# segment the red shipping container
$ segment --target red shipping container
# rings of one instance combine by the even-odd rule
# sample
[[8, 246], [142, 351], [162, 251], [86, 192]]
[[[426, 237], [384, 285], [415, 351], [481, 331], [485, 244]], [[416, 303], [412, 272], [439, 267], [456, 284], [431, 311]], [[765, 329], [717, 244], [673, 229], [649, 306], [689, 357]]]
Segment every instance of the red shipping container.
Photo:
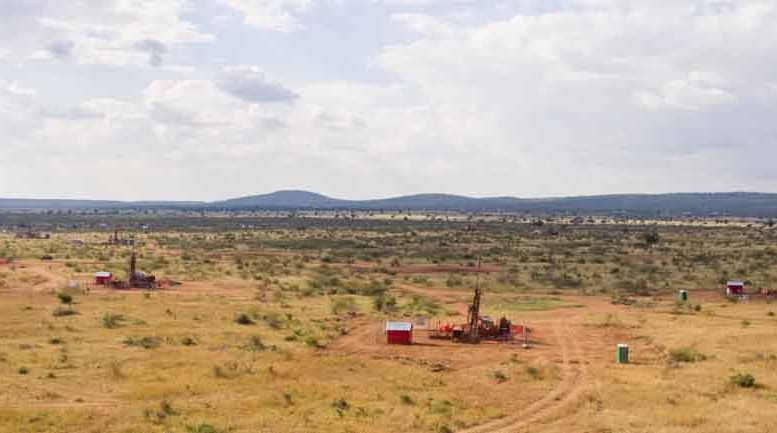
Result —
[[387, 344], [397, 344], [408, 345], [412, 344], [412, 331], [413, 327], [412, 323], [404, 322], [387, 322], [386, 327]]
[[727, 281], [726, 294], [729, 296], [738, 296], [744, 294], [744, 282], [740, 281]]
[[113, 277], [111, 273], [107, 272], [96, 272], [94, 275], [94, 280], [95, 284], [101, 285], [105, 285], [110, 283], [112, 281]]

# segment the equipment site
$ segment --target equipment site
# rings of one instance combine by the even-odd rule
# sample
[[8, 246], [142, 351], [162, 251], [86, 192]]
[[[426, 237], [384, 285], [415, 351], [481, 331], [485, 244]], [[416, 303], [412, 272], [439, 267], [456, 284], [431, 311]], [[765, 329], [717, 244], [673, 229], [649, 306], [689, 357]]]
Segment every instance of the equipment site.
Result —
[[0, 214], [0, 432], [182, 432], [201, 433], [254, 432], [430, 433], [607, 432], [771, 432], [777, 412], [777, 303], [777, 257], [775, 223], [765, 219], [641, 219], [505, 216], [408, 214], [400, 217], [353, 213], [346, 218], [279, 213], [261, 215], [201, 216], [131, 214]]

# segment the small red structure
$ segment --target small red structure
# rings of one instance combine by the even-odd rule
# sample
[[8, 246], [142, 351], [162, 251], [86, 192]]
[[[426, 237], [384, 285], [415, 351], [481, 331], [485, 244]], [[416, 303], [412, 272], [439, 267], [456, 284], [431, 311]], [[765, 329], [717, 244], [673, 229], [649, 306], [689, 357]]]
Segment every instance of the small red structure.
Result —
[[412, 323], [406, 322], [387, 322], [386, 327], [387, 344], [397, 344], [408, 345], [412, 344], [412, 337], [413, 327]]
[[96, 272], [94, 275], [94, 283], [98, 285], [107, 285], [111, 283], [113, 279], [113, 275], [109, 272]]
[[726, 296], [739, 296], [744, 294], [744, 282], [740, 281], [728, 281], [726, 287]]

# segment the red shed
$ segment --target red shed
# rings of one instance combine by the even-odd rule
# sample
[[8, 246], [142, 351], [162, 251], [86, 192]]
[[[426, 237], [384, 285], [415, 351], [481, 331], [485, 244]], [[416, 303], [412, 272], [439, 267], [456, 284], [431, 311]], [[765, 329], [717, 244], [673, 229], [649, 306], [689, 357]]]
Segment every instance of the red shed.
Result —
[[406, 322], [387, 322], [386, 326], [387, 344], [401, 344], [408, 345], [412, 344], [412, 335], [413, 327], [412, 323]]
[[113, 277], [111, 273], [109, 272], [96, 272], [94, 275], [94, 283], [100, 285], [106, 285], [110, 283], [112, 281]]
[[738, 296], [744, 294], [744, 282], [740, 281], [728, 281], [726, 287], [726, 292], [727, 296]]

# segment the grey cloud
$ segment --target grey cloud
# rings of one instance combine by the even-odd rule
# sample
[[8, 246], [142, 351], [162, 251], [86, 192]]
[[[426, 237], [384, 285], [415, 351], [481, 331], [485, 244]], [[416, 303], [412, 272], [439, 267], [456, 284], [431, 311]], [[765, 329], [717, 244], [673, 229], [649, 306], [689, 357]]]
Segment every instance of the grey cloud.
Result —
[[74, 50], [75, 46], [74, 42], [69, 40], [59, 40], [51, 43], [46, 48], [48, 52], [56, 58], [60, 60], [65, 60], [71, 58]]
[[149, 54], [149, 65], [156, 67], [162, 66], [163, 61], [163, 55], [167, 53], [168, 49], [166, 45], [157, 40], [151, 39], [146, 39], [136, 43], [135, 47], [140, 50]]
[[253, 103], [274, 102], [288, 102], [297, 99], [299, 95], [277, 82], [269, 80], [263, 72], [256, 67], [252, 66], [238, 66], [240, 67], [227, 68], [224, 72], [222, 79], [218, 82], [219, 88], [223, 91], [228, 93], [245, 101]]

